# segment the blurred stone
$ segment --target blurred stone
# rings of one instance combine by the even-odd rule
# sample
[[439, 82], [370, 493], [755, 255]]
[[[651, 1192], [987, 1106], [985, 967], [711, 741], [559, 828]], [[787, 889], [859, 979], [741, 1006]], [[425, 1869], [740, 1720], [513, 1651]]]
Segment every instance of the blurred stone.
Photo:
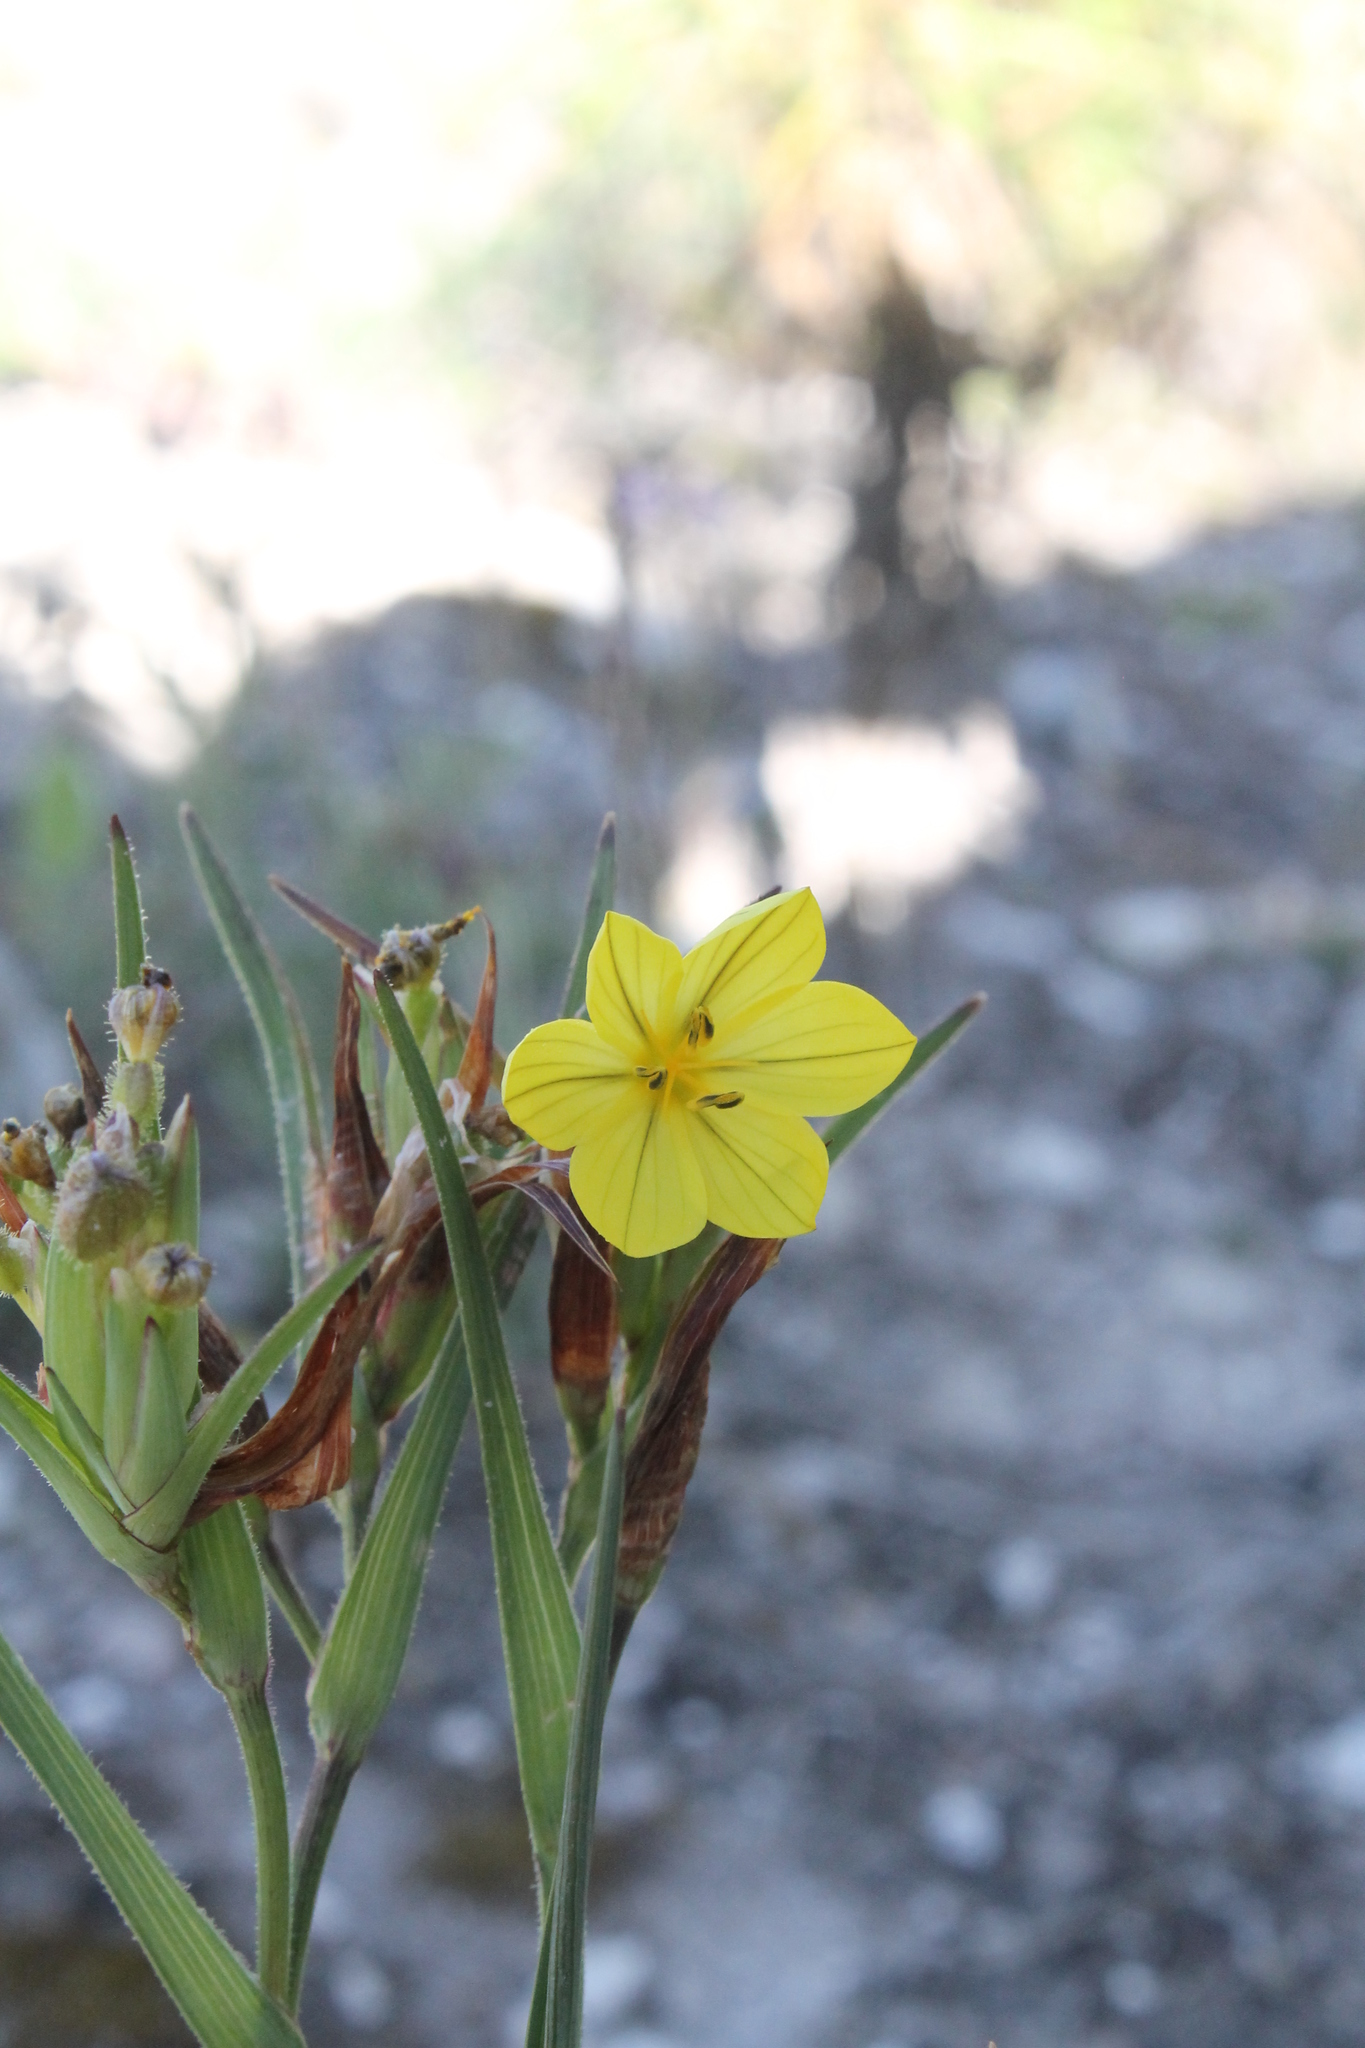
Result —
[[1050, 979], [1051, 993], [1061, 1012], [1105, 1038], [1122, 1041], [1140, 1038], [1151, 1029], [1157, 1009], [1155, 994], [1148, 985], [1133, 975], [1122, 973], [1080, 955], [1055, 970]]
[[682, 1699], [668, 1711], [667, 1722], [669, 1736], [676, 1746], [688, 1754], [701, 1755], [716, 1747], [725, 1735], [725, 1717], [715, 1703], [703, 1697], [696, 1696]]
[[1004, 1823], [998, 1808], [980, 1789], [967, 1783], [942, 1786], [925, 1800], [921, 1817], [925, 1835], [936, 1855], [953, 1867], [974, 1873], [992, 1869], [1004, 1854], [1006, 1843]]
[[1101, 949], [1138, 974], [1168, 974], [1180, 972], [1201, 959], [1212, 946], [1214, 929], [1205, 899], [1193, 890], [1172, 888], [1138, 891], [1103, 902], [1091, 913], [1090, 930]]
[[1104, 1148], [1087, 1134], [1053, 1122], [1040, 1119], [1021, 1124], [997, 1143], [990, 1163], [998, 1186], [1007, 1193], [1028, 1196], [1063, 1208], [1086, 1203], [1100, 1195], [1111, 1183], [1111, 1166]]
[[1057, 968], [1071, 950], [1071, 935], [1065, 920], [1055, 912], [1017, 905], [998, 897], [978, 892], [964, 892], [943, 912], [941, 928], [952, 943], [973, 959], [1039, 974]]
[[1264, 1274], [1249, 1264], [1207, 1251], [1183, 1250], [1165, 1254], [1153, 1276], [1155, 1294], [1162, 1309], [1173, 1319], [1201, 1331], [1235, 1333], [1255, 1327], [1271, 1305], [1271, 1290]]
[[989, 1553], [983, 1565], [982, 1575], [987, 1588], [1002, 1613], [1014, 1619], [1034, 1619], [1045, 1613], [1055, 1599], [1060, 1581], [1060, 1562], [1053, 1547], [1040, 1538], [1025, 1536], [1005, 1542]]
[[502, 1732], [491, 1716], [477, 1706], [461, 1705], [442, 1710], [432, 1720], [428, 1744], [436, 1760], [456, 1769], [482, 1774], [497, 1768], [503, 1756], [504, 1746]]
[[1112, 2009], [1122, 2017], [1135, 2020], [1146, 2018], [1157, 2010], [1162, 2000], [1161, 1981], [1156, 1971], [1149, 1965], [1139, 1960], [1117, 1962], [1106, 1971], [1104, 1979], [1105, 1995]]
[[1319, 1258], [1332, 1263], [1355, 1264], [1365, 1260], [1365, 1199], [1338, 1197], [1321, 1201], [1308, 1213], [1307, 1236], [1310, 1249]]
[[133, 1708], [128, 1689], [103, 1673], [91, 1672], [72, 1678], [54, 1689], [52, 1699], [58, 1713], [70, 1731], [81, 1743], [98, 1745], [111, 1739], [126, 1726]]
[[1300, 1749], [1299, 1766], [1303, 1784], [1312, 1794], [1326, 1803], [1353, 1811], [1365, 1811], [1365, 1710], [1352, 1715], [1304, 1743]]
[[655, 1973], [654, 1957], [648, 1945], [634, 1935], [589, 1935], [584, 1958], [583, 2010], [585, 2027], [607, 2028], [627, 2018], [649, 1988]]
[[357, 2032], [374, 2033], [384, 2027], [392, 2015], [395, 2004], [394, 1988], [388, 1975], [374, 1959], [357, 1950], [350, 1949], [337, 1956], [327, 1974], [327, 1986], [333, 2005], [348, 2027]]

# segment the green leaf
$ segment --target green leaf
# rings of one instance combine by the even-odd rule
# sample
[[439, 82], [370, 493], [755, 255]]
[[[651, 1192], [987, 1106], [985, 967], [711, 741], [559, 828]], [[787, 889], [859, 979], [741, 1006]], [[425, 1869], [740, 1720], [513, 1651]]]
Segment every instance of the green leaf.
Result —
[[122, 824], [116, 814], [110, 821], [110, 835], [116, 950], [116, 985], [121, 988], [138, 985], [142, 966], [147, 957], [145, 923], [132, 851]]
[[157, 1493], [127, 1520], [127, 1529], [141, 1541], [161, 1549], [175, 1540], [208, 1470], [254, 1402], [295, 1347], [323, 1317], [374, 1257], [374, 1246], [366, 1245], [317, 1283], [276, 1324], [213, 1401], [191, 1431], [183, 1459]]
[[472, 1202], [425, 1061], [397, 1000], [382, 977], [375, 976], [375, 994], [390, 1043], [406, 1077], [426, 1141], [446, 1231], [461, 1314], [481, 1444], [502, 1633], [522, 1789], [535, 1852], [543, 1874], [552, 1866], [560, 1817], [579, 1650], [577, 1622], [550, 1531], [505, 1350], [494, 1289]]
[[244, 995], [262, 1049], [272, 1102], [284, 1192], [293, 1296], [297, 1301], [305, 1289], [309, 1190], [322, 1167], [313, 1134], [318, 1125], [318, 1084], [292, 993], [254, 918], [192, 809], [184, 804], [180, 814], [181, 826], [197, 881], [226, 956]]
[[179, 1613], [186, 1612], [175, 1559], [149, 1548], [126, 1533], [107, 1503], [93, 1489], [79, 1463], [65, 1445], [53, 1417], [44, 1406], [5, 1373], [0, 1370], [0, 1423], [51, 1485], [89, 1541], [105, 1559], [126, 1572], [144, 1588]]
[[82, 1848], [179, 2011], [204, 2048], [302, 2048], [302, 2036], [275, 2001], [262, 1990], [243, 1963], [158, 1856], [119, 1799], [63, 1725], [11, 1646], [0, 1636], [0, 1723]]
[[596, 849], [582, 926], [566, 984], [561, 1013], [564, 1017], [575, 1017], [585, 1003], [588, 959], [607, 912], [613, 907], [616, 875], [616, 821], [614, 813], [609, 812], [604, 819]]
[[106, 1459], [103, 1447], [65, 1388], [55, 1368], [46, 1369], [46, 1383], [50, 1408], [68, 1447], [85, 1467], [95, 1485], [103, 1490], [122, 1512], [130, 1512], [134, 1503], [124, 1491]]
[[391, 1699], [404, 1661], [421, 1594], [433, 1536], [454, 1455], [468, 1412], [471, 1392], [462, 1327], [457, 1319], [449, 1328], [384, 1495], [334, 1615], [310, 1687], [310, 1722], [316, 1747], [359, 1763]]
[[554, 1877], [544, 2033], [545, 2048], [579, 2048], [582, 2032], [584, 1942], [588, 1891], [604, 1723], [611, 1685], [610, 1655], [623, 1500], [624, 1417], [618, 1408], [609, 1433], [591, 1586], [586, 1614], [578, 1691], [573, 1718], [558, 1859]]
[[104, 1316], [97, 1289], [97, 1275], [94, 1267], [71, 1257], [55, 1236], [48, 1248], [45, 1279], [44, 1356], [59, 1370], [65, 1387], [95, 1433], [103, 1432], [106, 1397]]
[[918, 1040], [905, 1066], [892, 1082], [868, 1102], [834, 1120], [823, 1133], [831, 1163], [840, 1157], [882, 1114], [899, 1093], [916, 1078], [925, 1068], [983, 1008], [986, 998], [978, 993], [967, 999]]

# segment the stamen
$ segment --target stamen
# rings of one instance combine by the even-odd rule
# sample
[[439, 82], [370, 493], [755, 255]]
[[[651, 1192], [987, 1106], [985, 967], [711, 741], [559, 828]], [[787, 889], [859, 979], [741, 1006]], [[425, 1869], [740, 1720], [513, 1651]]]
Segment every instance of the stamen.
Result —
[[714, 1108], [719, 1109], [730, 1109], [740, 1105], [744, 1099], [743, 1092], [730, 1092], [721, 1094], [713, 1094], [702, 1096], [696, 1099], [693, 1106], [698, 1109]]
[[708, 1012], [701, 1006], [693, 1011], [689, 1023], [687, 1040], [689, 1048], [695, 1048], [702, 1036], [709, 1042], [714, 1036], [714, 1024]]
[[656, 1090], [663, 1085], [665, 1078], [665, 1070], [661, 1068], [652, 1068], [645, 1066], [637, 1066], [635, 1070], [638, 1077], [646, 1079], [651, 1090]]

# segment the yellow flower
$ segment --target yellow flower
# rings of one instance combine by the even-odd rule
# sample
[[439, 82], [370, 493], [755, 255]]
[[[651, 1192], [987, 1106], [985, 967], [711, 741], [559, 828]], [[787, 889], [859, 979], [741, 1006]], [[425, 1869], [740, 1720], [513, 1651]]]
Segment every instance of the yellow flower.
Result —
[[570, 1182], [583, 1213], [607, 1240], [632, 1256], [647, 1256], [691, 1240], [708, 1219], [741, 1236], [786, 1237], [813, 1229], [828, 1175], [828, 1154], [805, 1117], [841, 1113], [864, 1103], [897, 1076], [915, 1044], [914, 1036], [877, 1000], [848, 984], [811, 982], [826, 953], [822, 916], [809, 889], [775, 895], [736, 913], [687, 954], [631, 917], [609, 912], [589, 958], [586, 1020], [564, 1020], [537, 1027], [513, 1050], [504, 1073], [503, 1095], [508, 1114], [544, 1146], [573, 1149]]

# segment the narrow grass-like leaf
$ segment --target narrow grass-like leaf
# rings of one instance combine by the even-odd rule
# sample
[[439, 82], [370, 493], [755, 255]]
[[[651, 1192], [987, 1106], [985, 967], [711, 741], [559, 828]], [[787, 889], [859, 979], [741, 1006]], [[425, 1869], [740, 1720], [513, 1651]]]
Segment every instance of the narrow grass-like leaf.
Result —
[[616, 821], [614, 813], [609, 812], [604, 819], [596, 849], [582, 925], [565, 988], [561, 1013], [565, 1017], [575, 1017], [585, 1003], [588, 958], [607, 912], [613, 907], [616, 875]]
[[127, 1521], [128, 1530], [142, 1541], [158, 1548], [170, 1543], [178, 1533], [212, 1463], [290, 1353], [330, 1309], [374, 1257], [374, 1246], [366, 1245], [321, 1280], [283, 1316], [239, 1368], [190, 1432], [187, 1449], [178, 1466], [157, 1493]]
[[255, 1981], [244, 1964], [157, 1855], [120, 1800], [64, 1726], [10, 1645], [0, 1636], [0, 1723], [85, 1853], [176, 2006], [204, 2048], [302, 2048], [302, 2036], [277, 2003]]
[[561, 1808], [579, 1651], [577, 1622], [550, 1531], [505, 1350], [492, 1279], [472, 1203], [439, 1102], [417, 1042], [390, 987], [376, 975], [375, 994], [390, 1043], [408, 1083], [428, 1149], [450, 1250], [479, 1427], [502, 1632], [522, 1788], [533, 1842], [542, 1875], [553, 1865]]
[[451, 1324], [352, 1575], [336, 1608], [309, 1690], [310, 1722], [317, 1748], [360, 1761], [392, 1697], [407, 1650], [449, 1472], [469, 1408], [471, 1390], [462, 1329], [458, 1319]]
[[116, 951], [116, 984], [121, 988], [139, 984], [141, 966], [147, 957], [145, 923], [132, 851], [122, 824], [116, 814], [110, 821], [110, 836]]
[[50, 1484], [90, 1542], [106, 1560], [121, 1568], [157, 1597], [183, 1611], [184, 1601], [178, 1590], [178, 1573], [174, 1558], [163, 1556], [127, 1534], [108, 1505], [94, 1490], [76, 1458], [65, 1445], [53, 1417], [45, 1407], [4, 1372], [0, 1370], [0, 1423]]
[[197, 881], [226, 956], [244, 995], [262, 1050], [272, 1102], [284, 1192], [292, 1287], [296, 1301], [306, 1287], [309, 1192], [322, 1168], [312, 1141], [317, 1122], [318, 1086], [295, 1004], [282, 972], [252, 915], [193, 810], [185, 804], [180, 813], [181, 826]]
[[823, 1133], [831, 1164], [840, 1157], [882, 1114], [899, 1093], [923, 1072], [925, 1068], [983, 1008], [986, 1000], [985, 995], [975, 994], [961, 1004], [918, 1040], [906, 1064], [892, 1082], [868, 1102], [834, 1120]]
[[611, 1685], [610, 1659], [623, 1499], [624, 1417], [618, 1409], [610, 1425], [592, 1578], [585, 1621], [581, 1666], [572, 1726], [558, 1859], [554, 1878], [544, 2036], [545, 2048], [579, 2048], [582, 2031], [584, 1947], [587, 1901], [604, 1721]]
[[130, 1512], [134, 1504], [119, 1484], [106, 1459], [103, 1447], [67, 1391], [54, 1367], [47, 1366], [46, 1379], [50, 1409], [69, 1447], [121, 1512]]

